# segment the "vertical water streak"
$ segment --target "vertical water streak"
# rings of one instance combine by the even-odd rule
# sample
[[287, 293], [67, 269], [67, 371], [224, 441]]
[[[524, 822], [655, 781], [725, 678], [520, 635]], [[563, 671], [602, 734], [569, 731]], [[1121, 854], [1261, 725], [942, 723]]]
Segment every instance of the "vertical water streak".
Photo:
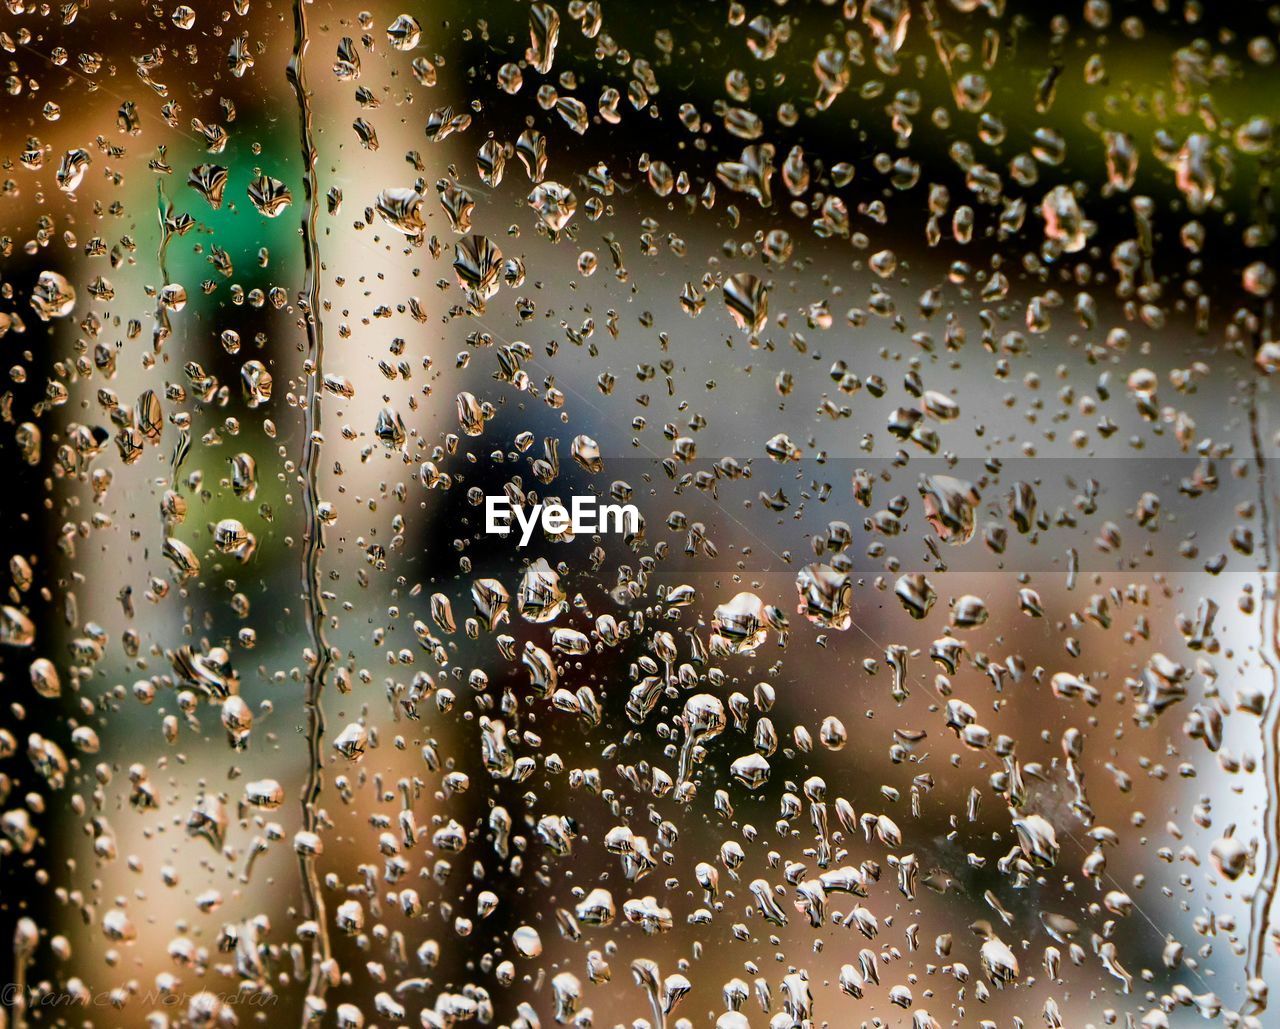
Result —
[[[306, 82], [304, 60], [309, 41], [305, 0], [293, 0], [294, 46], [286, 73], [296, 95], [304, 176], [304, 200], [301, 229], [304, 258], [304, 283], [300, 305], [306, 332], [304, 435], [300, 473], [303, 489], [304, 540], [302, 566], [302, 590], [311, 654], [305, 688], [308, 753], [307, 775], [302, 794], [302, 829], [315, 834], [319, 823], [318, 802], [322, 786], [324, 721], [323, 692], [331, 655], [324, 631], [325, 610], [320, 594], [319, 559], [322, 545], [318, 506], [318, 479], [321, 421], [319, 385], [323, 366], [323, 331], [320, 319], [319, 250], [317, 239], [318, 191], [316, 172], [317, 155], [312, 132], [312, 115]], [[325, 907], [316, 866], [317, 854], [310, 848], [299, 848], [298, 855], [303, 895], [304, 917], [315, 922], [304, 1024], [310, 1019], [312, 998], [321, 999], [326, 986], [331, 955]]]
[[1265, 809], [1262, 819], [1265, 842], [1265, 859], [1253, 897], [1248, 940], [1247, 974], [1254, 979], [1262, 978], [1271, 908], [1275, 897], [1280, 868], [1280, 833], [1276, 830], [1280, 815], [1280, 684], [1275, 657], [1280, 640], [1280, 609], [1277, 594], [1277, 574], [1270, 506], [1270, 485], [1257, 408], [1257, 385], [1256, 381], [1249, 405], [1249, 426], [1258, 487], [1260, 530], [1263, 538], [1263, 566], [1261, 570], [1261, 593], [1258, 606], [1258, 653], [1270, 676], [1271, 686], [1265, 706], [1261, 733], [1266, 794]]
[[[1265, 964], [1266, 942], [1280, 871], [1280, 667], [1280, 598], [1277, 594], [1276, 542], [1273, 538], [1271, 481], [1259, 413], [1260, 379], [1254, 378], [1248, 398], [1248, 422], [1256, 479], [1263, 553], [1258, 610], [1258, 653], [1270, 676], [1270, 688], [1264, 709], [1261, 735], [1265, 797], [1263, 820], [1265, 858], [1251, 905], [1245, 973], [1252, 979], [1261, 981]], [[1264, 167], [1256, 193], [1257, 222], [1267, 234], [1268, 250], [1276, 251], [1269, 167]], [[1265, 304], [1257, 344], [1274, 337], [1274, 304], [1269, 300]]]
[[167, 265], [167, 249], [173, 233], [171, 224], [172, 206], [165, 192], [162, 177], [157, 177], [157, 195], [158, 217], [160, 228], [160, 238], [157, 251], [157, 263], [161, 278], [161, 284], [156, 296], [155, 324], [153, 328], [153, 351], [158, 354], [171, 334], [171, 322], [164, 301], [164, 290], [170, 283]]

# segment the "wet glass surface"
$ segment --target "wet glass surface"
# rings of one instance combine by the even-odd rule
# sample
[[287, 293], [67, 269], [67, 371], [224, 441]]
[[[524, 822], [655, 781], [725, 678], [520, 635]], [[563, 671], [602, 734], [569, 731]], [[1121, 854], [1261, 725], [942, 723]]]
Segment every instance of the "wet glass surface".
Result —
[[[0, 189], [0, 442], [7, 572], [0, 614], [0, 1025], [187, 1026], [832, 1027], [1276, 1025], [1266, 987], [1280, 971], [1280, 716], [1277, 587], [1275, 106], [1280, 8], [1257, 4], [865, 0], [690, 4], [449, 0], [413, 5], [238, 1], [188, 5], [7, 1], [0, 25], [5, 81]], [[490, 533], [485, 512], [492, 497], [525, 511], [578, 497], [638, 511], [620, 531]]]

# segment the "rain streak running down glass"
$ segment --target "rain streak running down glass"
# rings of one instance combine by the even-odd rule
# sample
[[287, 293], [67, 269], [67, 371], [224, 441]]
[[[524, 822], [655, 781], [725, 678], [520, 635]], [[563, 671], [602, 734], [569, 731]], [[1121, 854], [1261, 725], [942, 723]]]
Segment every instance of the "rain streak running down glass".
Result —
[[364, 0], [0, 0], [0, 468], [4, 484], [0, 657], [0, 1027], [554, 1029], [1047, 1029], [1280, 1027], [1280, 650], [1280, 319], [1277, 315], [1280, 7], [1255, 0]]

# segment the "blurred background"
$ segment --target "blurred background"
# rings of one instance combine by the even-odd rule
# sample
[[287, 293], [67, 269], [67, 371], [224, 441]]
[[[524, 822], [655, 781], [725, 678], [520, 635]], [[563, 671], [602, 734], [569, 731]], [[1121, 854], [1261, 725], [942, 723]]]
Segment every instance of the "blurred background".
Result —
[[[7, 706], [0, 744], [0, 914], [9, 1024], [178, 1025], [315, 1018], [325, 1025], [917, 1025], [1269, 1024], [1263, 988], [1277, 961], [1267, 899], [1276, 878], [1274, 489], [1272, 130], [1277, 8], [1123, 3], [477, 4], [302, 6], [316, 190], [310, 211], [298, 97], [288, 76], [299, 9], [240, 0], [227, 6], [8, 5], [0, 233], [0, 337], [10, 371], [0, 406], [10, 574], [0, 650]], [[644, 533], [516, 545], [484, 535], [482, 497], [511, 488], [543, 497], [593, 493], [637, 504]], [[306, 690], [317, 656], [303, 573], [314, 532], [324, 641], [322, 765], [311, 765]], [[717, 696], [728, 724], [693, 753], [693, 790], [678, 775], [695, 694]], [[843, 867], [866, 887], [862, 898], [831, 885], [812, 925], [801, 887]], [[834, 617], [797, 600], [797, 577], [824, 563]], [[559, 581], [548, 622], [521, 600], [531, 575]], [[303, 415], [317, 398], [316, 485], [309, 496]], [[316, 329], [306, 331], [307, 240], [318, 249]], [[601, 926], [578, 907], [596, 887], [611, 893], [615, 917]], [[770, 772], [755, 788], [730, 769], [754, 753]], [[756, 619], [745, 639], [726, 633], [727, 607]], [[298, 862], [302, 828], [317, 828], [323, 853]], [[478, 236], [501, 252], [477, 269]], [[311, 827], [300, 796], [319, 780]], [[900, 597], [933, 594], [923, 618]]]

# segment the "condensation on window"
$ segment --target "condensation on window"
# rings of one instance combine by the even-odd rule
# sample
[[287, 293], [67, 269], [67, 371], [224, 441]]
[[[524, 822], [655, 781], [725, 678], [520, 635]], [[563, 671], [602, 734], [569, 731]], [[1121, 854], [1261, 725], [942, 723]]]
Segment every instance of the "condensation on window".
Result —
[[[1276, 266], [1280, 7], [1256, 3], [976, 0], [438, 0], [415, 4], [208, 0], [195, 4], [6, 0], [0, 23], [0, 447], [7, 575], [0, 576], [0, 1026], [377, 1026], [646, 1029], [1275, 1026], [1267, 986], [1280, 975], [1280, 650]], [[538, 522], [527, 539], [488, 531], [489, 500], [529, 513], [577, 498], [638, 512], [609, 532]]]

